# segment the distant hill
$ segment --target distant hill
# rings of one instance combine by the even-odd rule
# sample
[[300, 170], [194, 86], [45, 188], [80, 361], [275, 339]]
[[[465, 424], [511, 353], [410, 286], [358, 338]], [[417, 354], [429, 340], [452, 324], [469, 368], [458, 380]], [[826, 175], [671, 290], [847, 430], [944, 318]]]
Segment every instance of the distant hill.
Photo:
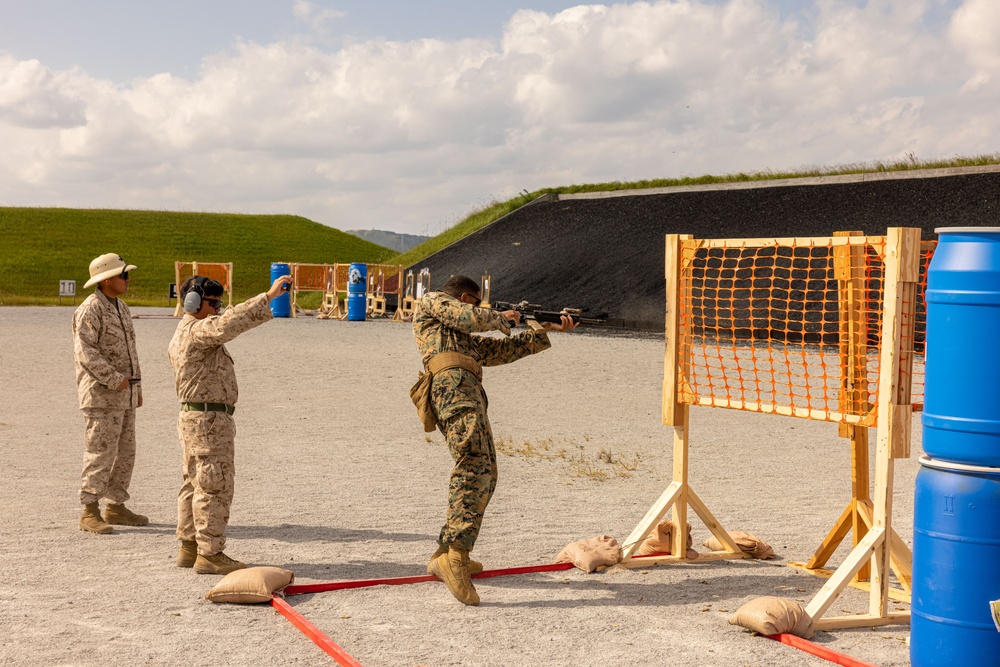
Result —
[[288, 215], [251, 215], [128, 210], [0, 207], [0, 305], [56, 303], [60, 280], [77, 280], [77, 304], [89, 290], [83, 290], [92, 258], [113, 251], [137, 266], [126, 301], [134, 305], [166, 305], [167, 286], [174, 281], [174, 261], [233, 262], [234, 297], [239, 302], [268, 289], [271, 262], [330, 263], [366, 262], [380, 263], [396, 256], [394, 251], [303, 217]]
[[427, 240], [432, 237], [425, 236], [406, 234], [389, 231], [372, 229], [370, 230], [346, 230], [346, 233], [351, 234], [375, 244], [394, 250], [401, 253], [406, 251], [414, 247]]

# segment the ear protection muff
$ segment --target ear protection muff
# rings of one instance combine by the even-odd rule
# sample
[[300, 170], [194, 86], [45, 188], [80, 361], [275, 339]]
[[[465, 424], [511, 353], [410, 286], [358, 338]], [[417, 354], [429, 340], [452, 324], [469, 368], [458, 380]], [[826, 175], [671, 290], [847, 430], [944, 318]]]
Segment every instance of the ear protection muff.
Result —
[[204, 288], [205, 278], [199, 278], [194, 281], [184, 298], [183, 309], [186, 313], [195, 314], [200, 310], [204, 296]]

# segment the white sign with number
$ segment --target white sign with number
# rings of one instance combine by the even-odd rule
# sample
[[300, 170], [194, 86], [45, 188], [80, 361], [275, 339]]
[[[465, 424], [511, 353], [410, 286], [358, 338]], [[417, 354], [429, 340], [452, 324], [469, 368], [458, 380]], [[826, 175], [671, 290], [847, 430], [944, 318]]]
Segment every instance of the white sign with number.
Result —
[[76, 280], [60, 280], [60, 287], [59, 296], [76, 296]]

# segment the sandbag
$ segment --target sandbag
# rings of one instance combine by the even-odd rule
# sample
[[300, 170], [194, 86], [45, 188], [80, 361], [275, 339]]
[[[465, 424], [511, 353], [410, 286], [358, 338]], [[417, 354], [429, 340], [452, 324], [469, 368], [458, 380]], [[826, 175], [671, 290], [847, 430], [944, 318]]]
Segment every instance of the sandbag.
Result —
[[[729, 535], [741, 550], [755, 558], [762, 559], [770, 559], [776, 556], [771, 546], [750, 533], [743, 531], [730, 531]], [[707, 540], [703, 542], [703, 546], [712, 551], [720, 551], [725, 550], [724, 546], [714, 535]]]
[[431, 432], [435, 430], [437, 426], [437, 418], [432, 406], [431, 393], [431, 387], [433, 378], [432, 373], [418, 372], [418, 380], [411, 388], [409, 392], [411, 398], [417, 410], [418, 416], [423, 426], [425, 432]]
[[[671, 554], [672, 542], [672, 536], [674, 529], [673, 521], [662, 520], [657, 525], [653, 533], [647, 536], [640, 545], [635, 554], [639, 556], [657, 554]], [[693, 543], [691, 532], [691, 525], [687, 523], [686, 557], [693, 559], [698, 557], [699, 553], [692, 548]]]
[[730, 624], [739, 626], [762, 635], [770, 635], [789, 633], [807, 639], [813, 637], [812, 620], [799, 603], [779, 597], [765, 596], [750, 601], [739, 608], [729, 619]]
[[555, 563], [571, 562], [578, 568], [586, 572], [592, 572], [604, 569], [621, 561], [622, 555], [622, 549], [614, 537], [607, 535], [601, 535], [595, 537], [579, 540], [569, 544], [556, 556]]
[[205, 599], [218, 603], [222, 602], [244, 604], [251, 604], [271, 601], [274, 593], [280, 591], [294, 581], [294, 575], [291, 571], [276, 567], [268, 566], [260, 566], [236, 570], [226, 575], [205, 595]]

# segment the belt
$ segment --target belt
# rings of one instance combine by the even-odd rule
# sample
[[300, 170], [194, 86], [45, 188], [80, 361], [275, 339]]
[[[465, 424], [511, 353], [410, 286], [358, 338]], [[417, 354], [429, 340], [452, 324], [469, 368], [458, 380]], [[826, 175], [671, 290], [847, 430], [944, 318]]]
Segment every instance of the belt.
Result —
[[207, 403], [183, 402], [181, 405], [181, 411], [198, 411], [207, 412], [209, 411], [224, 412], [229, 415], [233, 415], [235, 411], [235, 406], [221, 403]]
[[454, 352], [441, 352], [431, 357], [426, 364], [426, 368], [432, 375], [448, 368], [461, 368], [472, 372], [480, 381], [482, 377], [482, 371], [481, 364], [471, 357], [462, 353]]

